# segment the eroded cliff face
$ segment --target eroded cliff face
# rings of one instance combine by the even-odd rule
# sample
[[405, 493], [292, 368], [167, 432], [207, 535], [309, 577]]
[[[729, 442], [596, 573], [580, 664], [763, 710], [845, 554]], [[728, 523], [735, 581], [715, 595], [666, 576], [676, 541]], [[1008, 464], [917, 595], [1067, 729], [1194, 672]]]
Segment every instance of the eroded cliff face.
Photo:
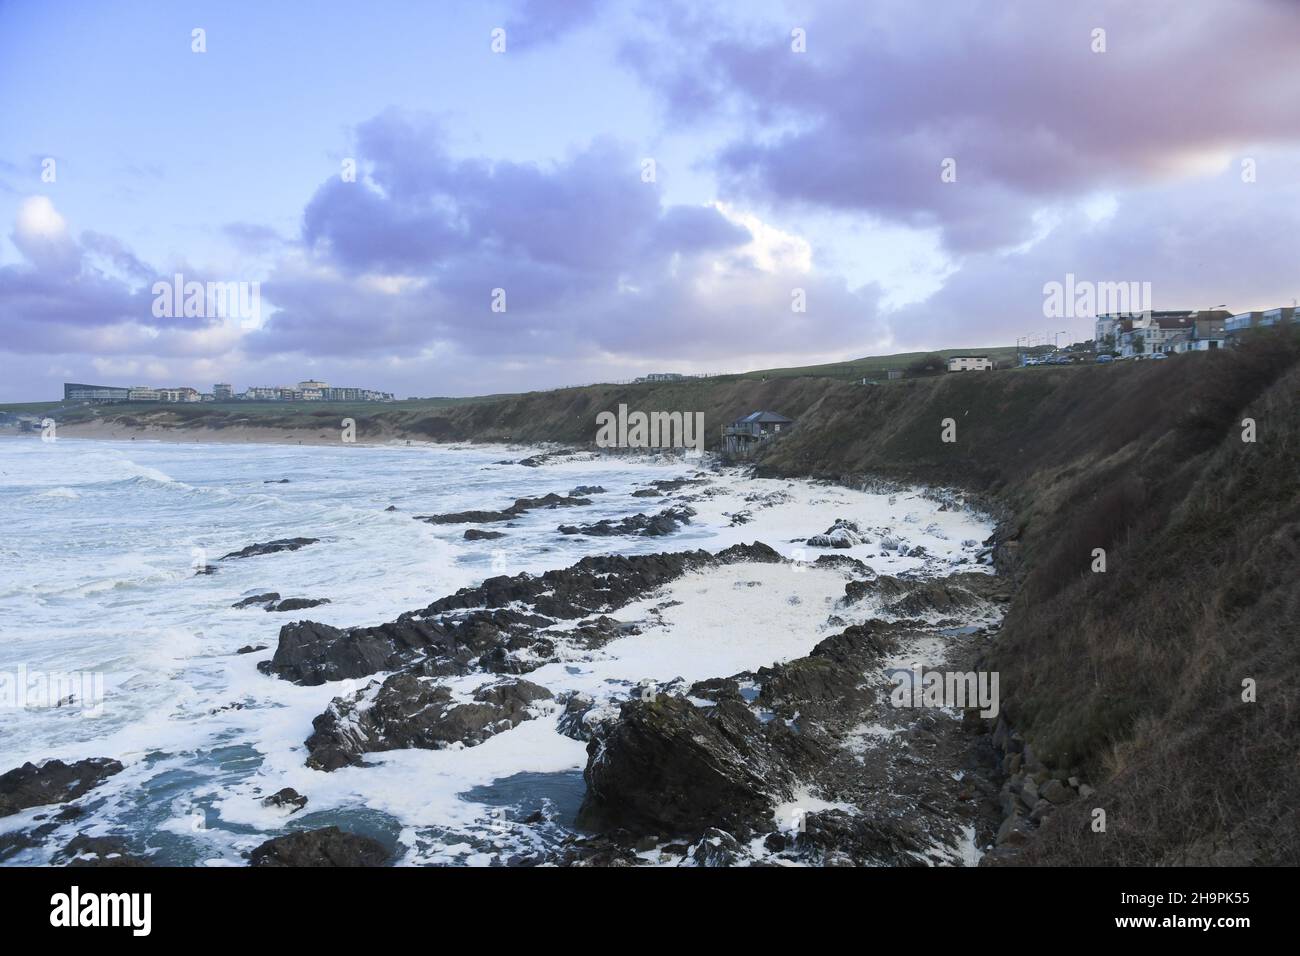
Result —
[[[1300, 347], [1294, 332], [1258, 338], [1242, 351], [1183, 356], [1161, 363], [970, 376], [828, 397], [763, 463], [775, 473], [865, 474], [950, 483], [983, 493], [1005, 510], [1000, 536], [1016, 568], [1019, 590], [985, 663], [1001, 671], [1005, 713], [1042, 765], [1035, 772], [1047, 779], [1080, 771], [1098, 790], [1062, 808], [1021, 853], [1024, 862], [1166, 864], [1300, 863], [1300, 768], [1294, 743], [1300, 730], [1300, 658], [1293, 646], [1300, 624]], [[957, 442], [940, 442], [940, 421], [956, 420]], [[1106, 830], [1094, 827], [1098, 809], [1105, 812]]]

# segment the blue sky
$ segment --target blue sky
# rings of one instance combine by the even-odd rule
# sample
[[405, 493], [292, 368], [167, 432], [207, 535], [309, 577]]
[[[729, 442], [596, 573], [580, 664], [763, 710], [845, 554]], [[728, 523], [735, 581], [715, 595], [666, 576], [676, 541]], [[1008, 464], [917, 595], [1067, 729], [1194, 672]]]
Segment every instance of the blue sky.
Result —
[[[1088, 319], [1044, 320], [1041, 287], [1069, 272], [1094, 281], [1151, 280], [1158, 308], [1268, 308], [1300, 294], [1294, 239], [1300, 208], [1300, 7], [1284, 0], [1072, 4], [1060, 7], [957, 0], [926, 11], [906, 2], [681, 4], [669, 2], [327, 3], [7, 2], [0, 9], [0, 401], [50, 399], [64, 380], [130, 384], [280, 384], [310, 377], [416, 395], [465, 394], [627, 378], [650, 370], [737, 370], [911, 349], [999, 344], [1061, 327], [1087, 338]], [[154, 316], [151, 283], [179, 272], [196, 281], [260, 283], [258, 318]], [[956, 157], [957, 182], [940, 181], [940, 163]], [[490, 311], [492, 289], [506, 289], [507, 311]], [[339, 176], [345, 158], [358, 161], [357, 182]], [[205, 30], [206, 53], [191, 52], [193, 29]], [[793, 289], [804, 290], [807, 312], [791, 311]], [[492, 52], [492, 30], [505, 30], [505, 52]], [[1106, 29], [1107, 50], [1094, 49], [1094, 28]], [[642, 180], [644, 159], [655, 160], [654, 182]], [[806, 50], [791, 48], [794, 29], [805, 31]]]

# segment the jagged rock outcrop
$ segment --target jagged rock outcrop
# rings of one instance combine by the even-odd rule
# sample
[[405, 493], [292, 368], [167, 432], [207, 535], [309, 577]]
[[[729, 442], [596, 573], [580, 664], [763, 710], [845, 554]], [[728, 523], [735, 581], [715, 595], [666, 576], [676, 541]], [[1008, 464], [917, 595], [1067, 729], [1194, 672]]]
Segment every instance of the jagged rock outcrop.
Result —
[[269, 542], [252, 544], [238, 551], [229, 553], [223, 556], [219, 560], [237, 559], [289, 551], [294, 551], [315, 543], [318, 543], [320, 539], [304, 537], [295, 537], [293, 538], [279, 539]]
[[652, 516], [640, 513], [619, 520], [603, 519], [592, 524], [578, 526], [566, 525], [558, 527], [560, 533], [568, 535], [607, 536], [626, 535], [649, 536], [661, 536], [673, 533], [682, 525], [690, 523], [690, 519], [696, 515], [695, 510], [687, 506], [678, 506], [665, 509]]
[[510, 520], [537, 509], [552, 509], [584, 506], [592, 504], [590, 498], [549, 493], [545, 496], [533, 498], [519, 498], [511, 506], [499, 511], [481, 511], [477, 510], [437, 515], [415, 516], [416, 520], [432, 524], [484, 523]]
[[382, 844], [368, 837], [345, 832], [332, 826], [319, 829], [297, 832], [266, 841], [250, 853], [250, 866], [292, 867], [371, 867], [384, 865], [391, 854]]
[[856, 522], [838, 519], [824, 532], [813, 536], [807, 539], [806, 544], [812, 547], [849, 548], [862, 544], [865, 540]]
[[618, 719], [588, 744], [588, 764], [583, 774], [589, 788], [579, 816], [580, 823], [602, 829], [621, 827], [634, 834], [695, 834], [714, 826], [739, 834], [770, 818], [776, 802], [789, 796], [794, 778], [766, 726], [738, 699], [721, 699], [713, 707], [700, 707], [680, 697], [661, 696], [648, 700], [633, 700], [623, 704]]
[[48, 760], [39, 766], [29, 762], [0, 776], [0, 818], [32, 807], [65, 802], [76, 799], [124, 769], [120, 762], [107, 758], [88, 758], [72, 763], [66, 763], [57, 759]]
[[405, 748], [440, 749], [456, 744], [474, 746], [535, 716], [530, 705], [553, 697], [549, 690], [525, 680], [509, 679], [480, 687], [469, 702], [459, 701], [449, 688], [404, 672], [387, 678], [374, 694], [369, 688], [345, 698], [336, 698], [325, 712], [313, 720], [315, 731], [305, 743], [310, 753], [307, 765], [327, 771], [350, 765], [360, 765], [364, 754]]

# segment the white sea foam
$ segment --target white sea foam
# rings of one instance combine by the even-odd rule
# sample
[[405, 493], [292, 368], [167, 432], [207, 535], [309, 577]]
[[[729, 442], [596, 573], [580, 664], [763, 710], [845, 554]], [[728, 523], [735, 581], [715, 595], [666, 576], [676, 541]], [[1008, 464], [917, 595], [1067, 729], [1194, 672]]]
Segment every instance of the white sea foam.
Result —
[[[543, 572], [591, 554], [722, 548], [756, 540], [809, 563], [824, 551], [802, 543], [841, 517], [858, 523], [866, 543], [834, 552], [859, 558], [879, 572], [899, 574], [972, 559], [989, 522], [910, 492], [887, 496], [801, 482], [747, 479], [732, 471], [653, 499], [631, 495], [651, 481], [688, 476], [697, 466], [669, 460], [576, 456], [537, 468], [499, 463], [537, 450], [478, 446], [301, 446], [12, 441], [0, 443], [0, 506], [9, 517], [0, 572], [0, 667], [103, 672], [107, 677], [103, 717], [88, 720], [65, 708], [6, 713], [0, 744], [0, 772], [28, 760], [114, 756], [128, 767], [92, 795], [89, 814], [9, 862], [43, 862], [76, 832], [126, 832], [167, 863], [240, 865], [242, 853], [286, 827], [350, 820], [356, 826], [386, 827], [408, 847], [406, 862], [490, 862], [486, 796], [469, 796], [523, 773], [558, 781], [556, 793], [579, 788], [586, 745], [557, 733], [555, 709], [472, 748], [370, 754], [372, 766], [325, 773], [307, 769], [303, 741], [340, 686], [301, 687], [257, 673], [256, 663], [272, 654], [281, 624], [303, 616], [337, 626], [377, 624], [496, 573]], [[829, 632], [825, 625], [845, 582], [835, 569], [785, 564], [738, 564], [689, 575], [615, 614], [622, 621], [641, 621], [642, 632], [526, 675], [558, 694], [578, 690], [613, 703], [637, 682], [724, 676], [804, 654]], [[567, 492], [578, 485], [603, 485], [588, 507], [534, 511], [496, 527], [506, 538], [467, 543], [463, 525], [433, 525], [412, 520], [413, 515], [505, 507], [519, 497]], [[692, 522], [672, 536], [655, 538], [560, 536], [556, 526], [658, 511], [683, 501], [698, 511]], [[230, 607], [242, 597], [268, 590], [286, 597], [329, 598], [332, 603], [289, 615]], [[255, 542], [296, 536], [321, 539], [297, 551], [223, 562], [221, 556]], [[261, 805], [261, 797], [288, 785], [309, 796], [308, 809], [292, 817]], [[919, 558], [880, 548], [886, 534], [929, 553]], [[195, 575], [195, 561], [218, 564], [216, 574]], [[450, 682], [457, 691], [469, 691], [480, 676]], [[34, 811], [5, 820], [5, 831], [22, 825]], [[268, 649], [238, 656], [236, 648], [261, 644]], [[732, 516], [745, 510], [751, 520], [732, 526]]]

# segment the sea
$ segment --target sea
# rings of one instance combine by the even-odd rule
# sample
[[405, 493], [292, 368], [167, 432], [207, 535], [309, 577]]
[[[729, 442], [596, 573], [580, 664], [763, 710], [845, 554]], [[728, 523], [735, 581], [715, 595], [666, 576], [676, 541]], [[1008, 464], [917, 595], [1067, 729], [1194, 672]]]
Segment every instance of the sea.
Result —
[[[133, 852], [165, 866], [243, 866], [251, 848], [292, 830], [334, 825], [382, 840], [401, 864], [497, 865], [575, 833], [588, 745], [558, 732], [559, 706], [475, 746], [371, 754], [367, 766], [324, 772], [306, 767], [304, 741], [340, 686], [301, 687], [258, 672], [288, 620], [309, 619], [340, 627], [380, 624], [496, 574], [538, 573], [570, 565], [586, 555], [707, 549], [761, 540], [793, 560], [788, 564], [735, 566], [689, 576], [614, 616], [645, 623], [641, 633], [525, 675], [560, 696], [577, 690], [615, 704], [648, 683], [725, 676], [805, 654], [827, 634], [844, 592], [844, 576], [816, 566], [806, 540], [842, 517], [872, 530], [868, 541], [842, 551], [884, 574], [946, 573], [959, 564], [971, 569], [993, 522], [971, 509], [950, 507], [925, 490], [867, 491], [814, 482], [755, 478], [699, 460], [578, 454], [554, 456], [535, 468], [518, 463], [541, 449], [482, 445], [295, 445], [14, 438], [0, 442], [0, 772], [49, 759], [115, 758], [126, 768], [77, 802], [82, 815], [55, 822], [47, 806], [0, 818], [0, 836], [56, 822], [35, 846], [10, 854], [2, 864], [44, 864], [76, 834], [123, 837]], [[506, 507], [519, 497], [565, 494], [581, 486], [602, 486], [588, 507], [532, 511], [510, 522], [498, 540], [465, 541], [466, 525], [432, 525], [414, 516]], [[565, 535], [557, 526], [656, 512], [684, 496], [697, 513], [689, 524], [664, 537]], [[284, 614], [233, 604], [271, 590], [286, 598], [328, 599], [330, 603]], [[295, 537], [320, 539], [302, 549], [233, 560], [222, 558], [251, 544]], [[632, 495], [658, 481], [704, 475], [709, 481], [650, 498]], [[262, 801], [285, 786], [309, 798], [296, 814]]]

